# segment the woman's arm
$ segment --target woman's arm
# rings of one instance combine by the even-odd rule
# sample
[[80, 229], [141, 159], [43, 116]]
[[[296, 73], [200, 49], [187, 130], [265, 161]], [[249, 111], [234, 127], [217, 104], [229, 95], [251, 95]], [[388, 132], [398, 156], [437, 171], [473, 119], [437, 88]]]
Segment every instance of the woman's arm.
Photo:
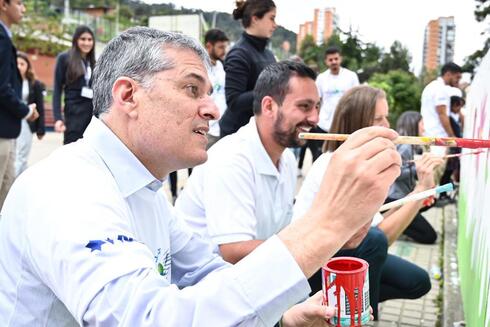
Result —
[[[424, 199], [408, 203], [396, 209], [392, 209], [383, 214], [385, 219], [377, 226], [386, 234], [389, 246], [393, 243], [409, 225], [423, 206]], [[433, 175], [435, 167], [443, 163], [443, 159], [433, 156], [426, 152], [422, 157], [422, 158], [416, 161], [415, 165], [417, 168], [417, 175], [419, 182], [414, 189], [412, 193], [418, 193], [432, 188], [435, 186], [434, 181], [434, 175]]]

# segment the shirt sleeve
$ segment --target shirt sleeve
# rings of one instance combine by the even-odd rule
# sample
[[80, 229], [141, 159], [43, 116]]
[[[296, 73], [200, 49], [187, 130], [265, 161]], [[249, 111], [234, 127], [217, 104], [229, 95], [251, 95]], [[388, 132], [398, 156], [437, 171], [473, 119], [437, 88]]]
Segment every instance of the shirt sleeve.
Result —
[[236, 48], [230, 51], [225, 60], [224, 68], [226, 73], [225, 78], [225, 88], [226, 100], [228, 109], [227, 110], [231, 112], [252, 111], [253, 95], [253, 90], [247, 90], [251, 73], [251, 64], [246, 60], [246, 55], [242, 53], [243, 49]]
[[219, 245], [229, 243], [256, 239], [257, 231], [256, 232], [257, 220], [255, 212], [255, 191], [254, 174], [252, 165], [246, 157], [242, 155], [234, 154], [229, 158], [219, 158], [209, 162], [204, 173], [204, 178], [205, 192], [203, 192], [203, 201], [207, 222], [209, 235], [214, 242]]
[[435, 106], [439, 106], [443, 105], [447, 107], [448, 107], [449, 103], [449, 98], [448, 93], [447, 86], [441, 86], [443, 87], [438, 87], [434, 95], [434, 100]]
[[[83, 325], [94, 326], [155, 326], [164, 324], [170, 326], [192, 326], [196, 325], [215, 326], [271, 326], [279, 320], [283, 312], [306, 297], [310, 290], [306, 279], [287, 249], [277, 236], [273, 236], [236, 265], [221, 265], [221, 269], [215, 269], [198, 284], [181, 289], [169, 283], [150, 269], [140, 269], [110, 282], [96, 295], [83, 316]], [[207, 253], [206, 247], [201, 247], [203, 241], [193, 238], [176, 256], [189, 254], [191, 250], [196, 251], [193, 256]]]
[[55, 67], [54, 82], [52, 102], [53, 113], [55, 121], [62, 120], [61, 105], [62, 91], [65, 83], [66, 65], [65, 59], [66, 54], [62, 52], [57, 58]]
[[33, 112], [22, 101], [13, 88], [10, 82], [10, 78], [11, 74], [17, 74], [17, 71], [11, 71], [9, 59], [13, 56], [12, 48], [8, 45], [10, 44], [7, 36], [2, 33], [0, 36], [0, 58], [2, 58], [0, 62], [0, 110], [4, 110], [9, 111], [11, 115], [12, 115], [20, 120], [29, 116]]
[[350, 87], [354, 87], [359, 85], [360, 84], [358, 76], [355, 72], [352, 72], [352, 86]]

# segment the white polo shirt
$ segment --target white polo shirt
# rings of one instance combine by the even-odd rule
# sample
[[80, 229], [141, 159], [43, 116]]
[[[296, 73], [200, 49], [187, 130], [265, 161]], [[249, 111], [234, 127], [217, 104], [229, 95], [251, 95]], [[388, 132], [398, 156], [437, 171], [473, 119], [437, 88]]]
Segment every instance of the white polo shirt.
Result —
[[[312, 204], [314, 199], [320, 188], [326, 170], [332, 155], [332, 152], [326, 152], [321, 155], [312, 165], [307, 174], [297, 195], [293, 210], [293, 220], [300, 218], [308, 211]], [[383, 220], [383, 216], [380, 213], [376, 213], [370, 226], [376, 226]]]
[[279, 162], [279, 169], [276, 168], [260, 140], [254, 117], [236, 133], [222, 139], [208, 151], [208, 161], [204, 164], [195, 168], [185, 187], [176, 202], [176, 209], [183, 213], [187, 222], [193, 230], [206, 237], [210, 237], [216, 245], [257, 239], [264, 240], [275, 234], [291, 222], [292, 214], [292, 208], [296, 183], [296, 161], [294, 155], [287, 148], [283, 153]]
[[317, 76], [316, 83], [320, 96], [322, 99], [322, 105], [320, 110], [318, 126], [326, 131], [330, 130], [331, 125], [336, 107], [339, 100], [346, 91], [353, 87], [359, 85], [359, 82], [357, 74], [345, 68], [341, 67], [338, 75], [331, 74], [330, 70], [325, 71]]
[[[213, 92], [211, 96], [213, 100], [218, 108], [220, 113], [220, 117], [222, 117], [227, 107], [226, 103], [225, 90], [225, 71], [223, 65], [221, 61], [217, 60], [215, 65], [210, 65], [210, 69], [208, 69], [208, 74], [211, 84], [213, 88]], [[220, 137], [219, 120], [213, 120], [209, 122], [209, 134], [216, 137]]]
[[442, 105], [446, 106], [447, 113], [449, 116], [450, 108], [449, 109], [450, 101], [450, 88], [445, 83], [443, 79], [440, 77], [427, 85], [422, 92], [421, 101], [421, 114], [424, 121], [425, 135], [437, 137], [447, 137], [448, 135], [441, 123], [435, 107]]
[[96, 326], [154, 326], [164, 324], [170, 326], [208, 325], [213, 326], [252, 325], [269, 326], [277, 322], [283, 312], [306, 296], [310, 290], [303, 274], [284, 245], [277, 237], [273, 237], [236, 265], [228, 265], [212, 251], [210, 244], [191, 232], [158, 190], [162, 186], [104, 123], [93, 117], [82, 139], [75, 143], [62, 147], [40, 163], [27, 170], [13, 185], [1, 213], [0, 230], [0, 320], [4, 326], [69, 326], [73, 325]]

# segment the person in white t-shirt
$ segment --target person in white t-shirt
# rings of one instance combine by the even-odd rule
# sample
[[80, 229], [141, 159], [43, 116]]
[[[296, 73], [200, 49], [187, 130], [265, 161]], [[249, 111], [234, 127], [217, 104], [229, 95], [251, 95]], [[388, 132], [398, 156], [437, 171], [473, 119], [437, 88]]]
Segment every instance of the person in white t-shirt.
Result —
[[342, 58], [339, 48], [333, 46], [326, 49], [324, 59], [325, 64], [328, 68], [324, 73], [319, 74], [316, 80], [316, 84], [322, 100], [322, 105], [320, 111], [319, 127], [327, 133], [330, 129], [334, 113], [338, 102], [344, 93], [353, 87], [359, 85], [359, 80], [356, 73], [348, 69], [341, 66], [342, 62]]
[[[225, 73], [222, 62], [224, 59], [229, 40], [225, 33], [218, 29], [211, 29], [206, 32], [204, 39], [204, 44], [210, 58], [211, 64], [208, 70], [208, 75], [213, 87], [213, 93], [210, 95], [218, 108], [220, 113], [220, 117], [222, 117], [227, 107], [225, 93]], [[213, 120], [209, 122], [208, 141], [208, 149], [219, 140], [220, 133], [219, 120]]]
[[[332, 121], [333, 115], [339, 100], [345, 92], [355, 86], [359, 85], [359, 80], [356, 73], [348, 69], [341, 66], [342, 62], [342, 56], [338, 47], [332, 46], [326, 49], [324, 57], [324, 63], [328, 68], [325, 72], [321, 73], [317, 76], [316, 83], [319, 94], [322, 100], [322, 104], [320, 110], [318, 126], [311, 131], [313, 132], [324, 133], [329, 131]], [[313, 162], [321, 155], [321, 149], [324, 141], [310, 140], [306, 146], [311, 150]], [[302, 149], [301, 155], [303, 156], [306, 149]], [[299, 162], [302, 162], [301, 157]]]
[[[462, 71], [461, 67], [454, 63], [450, 62], [445, 64], [441, 69], [441, 76], [427, 85], [422, 92], [421, 101], [421, 114], [423, 118], [425, 127], [425, 135], [435, 137], [453, 137], [455, 136], [450, 124], [449, 116], [450, 112], [450, 102], [451, 90], [447, 86], [456, 87], [459, 83], [460, 78], [461, 80]], [[446, 148], [433, 146], [430, 151], [437, 155], [442, 156], [446, 153]]]
[[[399, 257], [387, 253], [387, 247], [394, 242], [410, 223], [423, 205], [423, 200], [408, 203], [398, 209], [393, 209], [385, 213], [373, 215], [373, 220], [365, 225], [350, 242], [348, 247], [356, 249], [343, 249], [336, 254], [340, 256], [353, 256], [363, 258], [369, 263], [370, 295], [370, 302], [376, 320], [378, 315], [378, 302], [396, 298], [419, 298], [428, 292], [431, 288], [430, 279], [426, 271], [415, 265]], [[366, 86], [358, 86], [346, 92], [339, 102], [334, 116], [331, 131], [332, 133], [349, 134], [368, 126], [379, 126], [385, 128], [389, 128], [388, 113], [388, 106], [385, 93], [381, 90]], [[329, 141], [325, 145], [325, 151], [312, 165], [296, 197], [296, 201], [293, 210], [293, 220], [304, 215], [315, 201], [324, 173], [329, 167], [341, 142]], [[435, 164], [440, 162], [436, 159], [425, 158], [416, 164], [419, 181], [413, 192], [425, 191], [433, 186], [433, 169]], [[310, 279], [310, 285], [314, 291], [322, 288], [321, 279], [319, 273]]]
[[[208, 55], [196, 40], [179, 33], [164, 32], [144, 27], [134, 27], [122, 33], [107, 44], [94, 71], [94, 108], [98, 117], [91, 120], [83, 139], [59, 149], [43, 161], [26, 170], [14, 184], [1, 211], [0, 236], [0, 319], [5, 326], [31, 326], [39, 322], [51, 326], [154, 326], [164, 324], [170, 326], [270, 326], [281, 319], [284, 326], [306, 326], [323, 321], [327, 315], [318, 295], [308, 302], [293, 306], [307, 297], [310, 289], [306, 280], [327, 261], [374, 213], [381, 204], [402, 163], [393, 143], [398, 133], [387, 129], [372, 128], [354, 134], [337, 153], [325, 175], [345, 187], [327, 186], [321, 188], [318, 201], [309, 214], [270, 238], [236, 265], [227, 264], [213, 252], [210, 243], [192, 232], [159, 191], [169, 172], [198, 165], [206, 161], [208, 121], [218, 118], [218, 110], [209, 95], [212, 87], [207, 76]], [[336, 196], [346, 197], [349, 201], [337, 201]]]

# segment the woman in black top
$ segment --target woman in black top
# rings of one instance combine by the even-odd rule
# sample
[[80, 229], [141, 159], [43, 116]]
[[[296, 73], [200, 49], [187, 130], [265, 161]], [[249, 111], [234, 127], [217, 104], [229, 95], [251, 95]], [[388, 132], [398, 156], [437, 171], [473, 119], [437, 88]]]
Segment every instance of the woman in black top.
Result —
[[[55, 71], [53, 99], [53, 112], [55, 120], [55, 130], [58, 132], [64, 132], [64, 144], [71, 143], [82, 137], [83, 133], [90, 122], [93, 113], [91, 81], [92, 72], [95, 65], [95, 46], [94, 35], [88, 26], [78, 26], [73, 36], [71, 49], [60, 54], [57, 59]], [[63, 91], [64, 93], [64, 122], [61, 113], [61, 97]]]
[[27, 104], [36, 104], [36, 108], [39, 114], [39, 118], [32, 122], [23, 119], [21, 123], [21, 132], [19, 136], [16, 140], [16, 153], [15, 164], [16, 176], [23, 172], [27, 167], [28, 158], [31, 150], [33, 133], [36, 133], [38, 139], [40, 140], [45, 136], [44, 113], [44, 86], [40, 81], [36, 80], [30, 61], [27, 54], [18, 51], [17, 56], [17, 66], [22, 79], [22, 100]]
[[260, 73], [265, 66], [276, 61], [271, 51], [266, 48], [268, 42], [277, 26], [275, 22], [276, 10], [276, 6], [272, 0], [249, 0], [245, 1], [236, 1], [236, 8], [233, 12], [234, 19], [242, 19], [242, 24], [245, 29], [241, 37], [228, 54], [225, 59], [224, 68], [226, 73], [225, 84], [225, 89], [227, 109], [220, 121], [220, 129], [221, 137], [234, 133], [242, 126], [248, 123], [249, 119], [253, 116], [252, 103], [253, 105], [253, 89]]

